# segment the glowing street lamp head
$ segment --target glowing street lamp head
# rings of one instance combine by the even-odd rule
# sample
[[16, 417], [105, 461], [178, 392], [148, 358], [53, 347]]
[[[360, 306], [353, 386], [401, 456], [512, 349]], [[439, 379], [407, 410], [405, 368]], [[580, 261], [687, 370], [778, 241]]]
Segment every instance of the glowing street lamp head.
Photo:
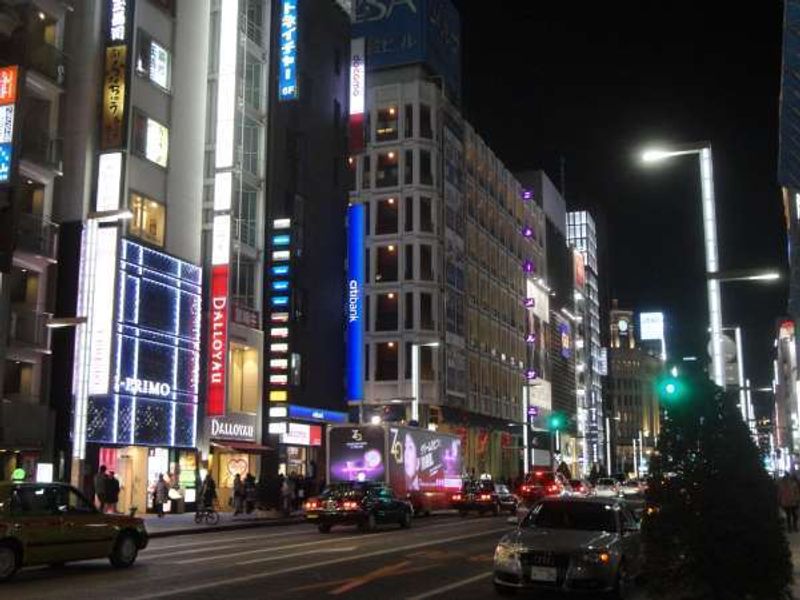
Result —
[[651, 149], [643, 152], [641, 156], [642, 161], [646, 163], [651, 163], [658, 162], [665, 159], [669, 157], [674, 153], [661, 149]]

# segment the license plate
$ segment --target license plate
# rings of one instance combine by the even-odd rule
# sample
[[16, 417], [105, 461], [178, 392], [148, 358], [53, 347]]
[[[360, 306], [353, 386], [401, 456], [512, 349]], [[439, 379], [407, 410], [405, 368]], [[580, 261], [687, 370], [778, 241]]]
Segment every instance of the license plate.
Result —
[[530, 579], [536, 581], [540, 581], [555, 582], [557, 579], [557, 569], [554, 567], [541, 567], [535, 566], [531, 568], [530, 575]]
[[319, 515], [317, 514], [313, 514], [313, 513], [311, 514], [307, 514], [306, 517], [308, 519], [314, 519], [318, 518]]

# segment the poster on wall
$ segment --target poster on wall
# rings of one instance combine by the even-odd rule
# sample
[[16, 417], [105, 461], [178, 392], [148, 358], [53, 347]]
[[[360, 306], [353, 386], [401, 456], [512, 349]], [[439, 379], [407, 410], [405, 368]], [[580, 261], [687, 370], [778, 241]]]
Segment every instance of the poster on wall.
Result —
[[329, 440], [329, 483], [335, 483], [353, 481], [383, 481], [386, 473], [384, 452], [385, 446], [385, 432], [381, 427], [367, 426], [365, 427], [345, 427], [331, 429]]
[[220, 485], [223, 487], [232, 488], [234, 483], [235, 476], [238, 474], [243, 481], [250, 470], [249, 465], [249, 456], [246, 454], [222, 454], [220, 460], [221, 460]]
[[393, 426], [389, 430], [390, 439], [389, 466], [393, 489], [400, 497], [417, 492], [450, 490], [455, 491], [461, 490], [462, 458], [461, 438], [440, 434], [432, 431]]

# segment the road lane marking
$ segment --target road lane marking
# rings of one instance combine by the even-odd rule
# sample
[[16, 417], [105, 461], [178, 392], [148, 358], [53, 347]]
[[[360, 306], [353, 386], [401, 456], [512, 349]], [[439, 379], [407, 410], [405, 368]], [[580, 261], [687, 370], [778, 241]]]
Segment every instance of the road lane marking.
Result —
[[[323, 539], [318, 539], [311, 541], [298, 544], [293, 544], [281, 546], [272, 546], [266, 547], [227, 553], [224, 556], [225, 559], [298, 548], [318, 544], [326, 544], [357, 539], [365, 541], [389, 535], [398, 535], [393, 531], [387, 531], [378, 533], [354, 535], [343, 537]], [[217, 547], [209, 545], [207, 549], [214, 554], [209, 556], [187, 559], [176, 561], [170, 561], [182, 565], [216, 561], [220, 561], [220, 555], [216, 553]], [[463, 526], [460, 522], [433, 525], [428, 527], [418, 529], [417, 531], [425, 531], [436, 528], [436, 529]], [[250, 564], [250, 561], [244, 564]]]
[[492, 571], [488, 571], [478, 575], [430, 590], [424, 593], [407, 598], [407, 600], [422, 600], [433, 597], [481, 580], [486, 578], [492, 575]]
[[256, 540], [270, 539], [282, 537], [286, 537], [292, 535], [297, 535], [297, 531], [264, 535], [260, 536], [256, 534], [230, 538], [218, 537], [216, 532], [212, 534], [208, 533], [200, 533], [197, 535], [206, 536], [214, 536], [214, 540], [199, 541], [168, 545], [157, 545], [152, 543], [165, 538], [156, 538], [152, 539], [148, 548], [145, 552], [146, 553], [151, 549], [156, 552], [176, 548], [186, 548], [200, 546], [208, 546], [215, 542], [219, 542], [226, 543], [239, 541]]
[[248, 582], [291, 573], [364, 559], [369, 559], [384, 555], [452, 542], [509, 531], [508, 525], [504, 527], [489, 529], [478, 532], [401, 546], [318, 562], [311, 565], [307, 564], [297, 565], [249, 575], [237, 575], [210, 582], [172, 589], [131, 598], [128, 600], [148, 600], [152, 599], [179, 596], [184, 596], [205, 590], [226, 586], [243, 584]]

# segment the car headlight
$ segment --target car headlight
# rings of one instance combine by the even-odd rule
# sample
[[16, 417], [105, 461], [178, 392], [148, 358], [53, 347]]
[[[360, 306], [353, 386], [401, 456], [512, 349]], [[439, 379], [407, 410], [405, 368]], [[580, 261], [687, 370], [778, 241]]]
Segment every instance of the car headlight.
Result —
[[586, 563], [592, 564], [605, 565], [609, 564], [611, 560], [611, 553], [607, 550], [600, 549], [584, 552], [581, 556], [581, 560]]
[[519, 555], [525, 548], [518, 544], [511, 544], [501, 543], [496, 547], [494, 559], [495, 566], [503, 568], [503, 570], [519, 573], [521, 572], [521, 565], [519, 559]]

